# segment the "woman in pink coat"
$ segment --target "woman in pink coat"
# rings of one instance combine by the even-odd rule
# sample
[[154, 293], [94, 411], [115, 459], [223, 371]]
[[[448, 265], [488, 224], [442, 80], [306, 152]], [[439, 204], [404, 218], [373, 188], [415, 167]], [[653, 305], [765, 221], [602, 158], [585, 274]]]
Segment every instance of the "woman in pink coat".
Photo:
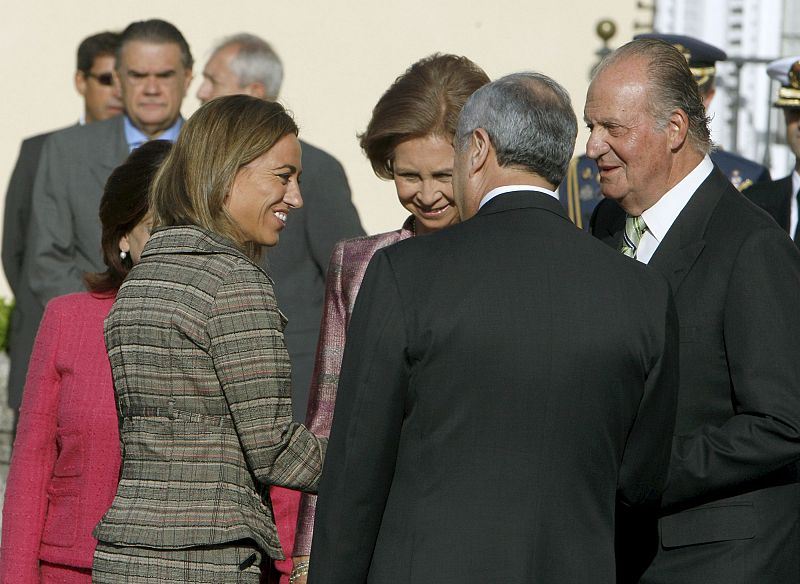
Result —
[[57, 297], [47, 304], [30, 361], [4, 501], [0, 558], [0, 584], [91, 583], [92, 556], [97, 542], [90, 533], [110, 505], [116, 492], [120, 463], [118, 424], [111, 373], [103, 336], [103, 322], [114, 301], [116, 291], [141, 252], [149, 236], [150, 221], [147, 210], [147, 192], [155, 172], [171, 147], [170, 142], [152, 141], [138, 148], [109, 176], [100, 205], [103, 256], [107, 271], [85, 277], [89, 291]]
[[[436, 54], [415, 63], [393, 83], [377, 103], [366, 131], [360, 136], [360, 144], [378, 177], [394, 181], [399, 201], [411, 214], [398, 231], [341, 241], [334, 247], [328, 271], [325, 303], [307, 413], [307, 427], [317, 435], [329, 436], [347, 328], [357, 294], [369, 261], [377, 250], [412, 236], [433, 232], [458, 222], [459, 216], [454, 201], [451, 180], [454, 152], [451, 144], [460, 111], [470, 95], [490, 80], [477, 65], [464, 57]], [[293, 584], [305, 583], [312, 538], [316, 496], [303, 494], [301, 498], [294, 549]]]

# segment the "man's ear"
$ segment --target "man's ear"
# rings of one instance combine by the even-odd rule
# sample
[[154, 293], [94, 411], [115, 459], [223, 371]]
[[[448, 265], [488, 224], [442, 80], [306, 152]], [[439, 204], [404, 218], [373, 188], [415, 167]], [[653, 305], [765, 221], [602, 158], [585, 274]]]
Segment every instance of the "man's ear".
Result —
[[670, 116], [667, 126], [667, 130], [669, 134], [669, 144], [671, 149], [675, 151], [681, 148], [686, 143], [689, 127], [689, 123], [688, 116], [685, 111], [681, 109], [676, 109]]
[[85, 74], [82, 71], [78, 70], [75, 73], [74, 82], [76, 90], [81, 96], [85, 95], [87, 87], [87, 79]]
[[185, 68], [184, 89], [184, 96], [188, 91], [190, 86], [193, 79], [193, 70], [190, 68], [186, 69]]
[[242, 93], [261, 99], [265, 100], [269, 100], [266, 89], [263, 83], [259, 82], [253, 82], [242, 87]]
[[469, 166], [470, 170], [470, 175], [476, 174], [484, 170], [490, 158], [493, 148], [487, 132], [482, 128], [477, 128], [472, 133], [470, 140]]

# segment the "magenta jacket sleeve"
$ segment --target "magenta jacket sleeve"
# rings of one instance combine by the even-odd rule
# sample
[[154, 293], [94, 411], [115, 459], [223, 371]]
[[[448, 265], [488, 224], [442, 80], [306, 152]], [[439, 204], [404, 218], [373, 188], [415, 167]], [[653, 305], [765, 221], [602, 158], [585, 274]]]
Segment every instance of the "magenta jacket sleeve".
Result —
[[56, 435], [57, 425], [57, 410], [60, 387], [60, 374], [57, 367], [57, 362], [62, 325], [60, 315], [49, 306], [45, 313], [37, 335], [29, 366], [8, 478], [3, 509], [2, 544], [0, 551], [0, 584], [33, 584], [39, 582], [39, 550], [48, 502], [47, 489], [57, 455]]

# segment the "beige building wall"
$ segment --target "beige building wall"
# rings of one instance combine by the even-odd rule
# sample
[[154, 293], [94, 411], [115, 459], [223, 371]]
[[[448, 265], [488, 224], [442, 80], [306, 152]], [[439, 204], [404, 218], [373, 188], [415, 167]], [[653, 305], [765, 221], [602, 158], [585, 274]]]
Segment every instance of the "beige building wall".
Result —
[[[410, 0], [395, 2], [342, 0], [278, 2], [266, 0], [73, 0], [65, 3], [52, 0], [27, 0], [23, 2], [4, 2], [0, 8], [0, 46], [3, 56], [3, 98], [0, 102], [0, 188], [3, 196], [22, 138], [76, 122], [82, 105], [73, 87], [76, 48], [81, 39], [100, 30], [123, 29], [130, 21], [156, 17], [173, 22], [186, 36], [196, 60], [195, 77], [182, 111], [187, 117], [200, 105], [195, 96], [204, 63], [213, 44], [221, 37], [240, 31], [254, 32], [271, 42], [284, 61], [286, 73], [281, 101], [295, 113], [304, 139], [333, 153], [344, 164], [363, 225], [369, 234], [398, 228], [406, 215], [397, 202], [392, 185], [376, 178], [360, 151], [355, 137], [367, 124], [373, 105], [389, 84], [415, 60], [436, 51], [466, 55], [484, 68], [492, 79], [517, 70], [535, 69], [553, 77], [568, 88], [580, 120], [589, 72], [601, 43], [594, 31], [600, 18], [613, 18], [619, 27], [613, 46], [630, 39], [634, 20], [648, 20], [632, 0], [542, 2], [535, 0]], [[580, 131], [577, 150], [583, 151], [587, 132]], [[2, 278], [0, 296], [11, 294]]]

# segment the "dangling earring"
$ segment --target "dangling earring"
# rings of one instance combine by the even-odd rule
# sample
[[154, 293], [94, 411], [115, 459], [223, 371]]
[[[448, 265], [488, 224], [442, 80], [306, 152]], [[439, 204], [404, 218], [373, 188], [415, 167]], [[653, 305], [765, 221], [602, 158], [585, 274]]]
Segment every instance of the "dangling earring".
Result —
[[120, 251], [119, 255], [121, 260], [125, 260], [127, 256], [127, 252], [125, 251]]

